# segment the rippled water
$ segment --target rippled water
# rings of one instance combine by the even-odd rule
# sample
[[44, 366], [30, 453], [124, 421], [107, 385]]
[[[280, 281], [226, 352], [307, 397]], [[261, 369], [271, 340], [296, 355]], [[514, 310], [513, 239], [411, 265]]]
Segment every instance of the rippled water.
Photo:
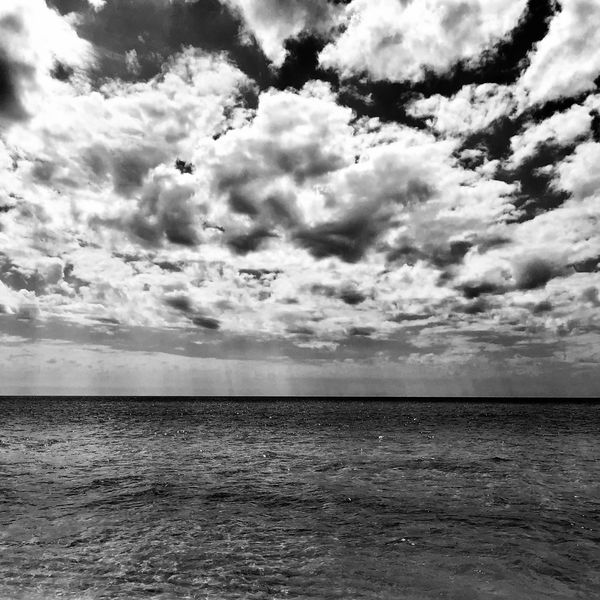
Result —
[[17, 399], [0, 401], [0, 599], [268, 599], [272, 598], [415, 599], [592, 599], [600, 597], [600, 404], [576, 405], [285, 401], [265, 402], [189, 402]]

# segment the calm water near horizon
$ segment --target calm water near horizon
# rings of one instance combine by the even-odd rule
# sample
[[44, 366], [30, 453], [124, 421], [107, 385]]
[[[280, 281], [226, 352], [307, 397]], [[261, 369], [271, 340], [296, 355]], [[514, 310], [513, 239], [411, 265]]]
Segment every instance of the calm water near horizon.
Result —
[[139, 401], [96, 399], [0, 399], [0, 600], [271, 599], [330, 599], [559, 600], [600, 598], [600, 404], [534, 404], [349, 401]]

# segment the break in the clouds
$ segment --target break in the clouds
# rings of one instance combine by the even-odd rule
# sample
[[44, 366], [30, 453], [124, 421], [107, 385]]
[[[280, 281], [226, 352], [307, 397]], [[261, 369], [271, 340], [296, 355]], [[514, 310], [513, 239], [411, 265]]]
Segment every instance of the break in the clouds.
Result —
[[84, 336], [124, 348], [127, 339], [170, 340], [164, 351], [223, 358], [245, 352], [296, 360], [344, 360], [419, 368], [436, 363], [447, 370], [502, 364], [512, 372], [540, 373], [556, 362], [586, 369], [598, 339], [600, 154], [600, 63], [596, 40], [600, 14], [594, 2], [382, 0], [260, 2], [251, 0], [105, 0], [4, 0], [0, 10], [0, 321], [7, 334], [55, 336], [72, 342]]

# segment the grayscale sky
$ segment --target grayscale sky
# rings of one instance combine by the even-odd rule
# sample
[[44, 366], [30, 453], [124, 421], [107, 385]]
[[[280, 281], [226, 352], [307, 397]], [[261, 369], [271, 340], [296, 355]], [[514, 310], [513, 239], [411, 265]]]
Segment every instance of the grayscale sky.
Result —
[[586, 0], [100, 0], [1, 0], [0, 15], [0, 393], [155, 394], [596, 395], [600, 392], [600, 225], [600, 3]]

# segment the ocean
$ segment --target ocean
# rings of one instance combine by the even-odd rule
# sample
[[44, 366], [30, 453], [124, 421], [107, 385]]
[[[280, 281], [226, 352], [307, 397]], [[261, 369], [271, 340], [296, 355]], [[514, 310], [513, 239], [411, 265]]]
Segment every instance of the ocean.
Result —
[[302, 400], [244, 401], [213, 400], [0, 399], [0, 600], [192, 599], [213, 600], [248, 599], [553, 600], [600, 598], [600, 404], [352, 401]]

